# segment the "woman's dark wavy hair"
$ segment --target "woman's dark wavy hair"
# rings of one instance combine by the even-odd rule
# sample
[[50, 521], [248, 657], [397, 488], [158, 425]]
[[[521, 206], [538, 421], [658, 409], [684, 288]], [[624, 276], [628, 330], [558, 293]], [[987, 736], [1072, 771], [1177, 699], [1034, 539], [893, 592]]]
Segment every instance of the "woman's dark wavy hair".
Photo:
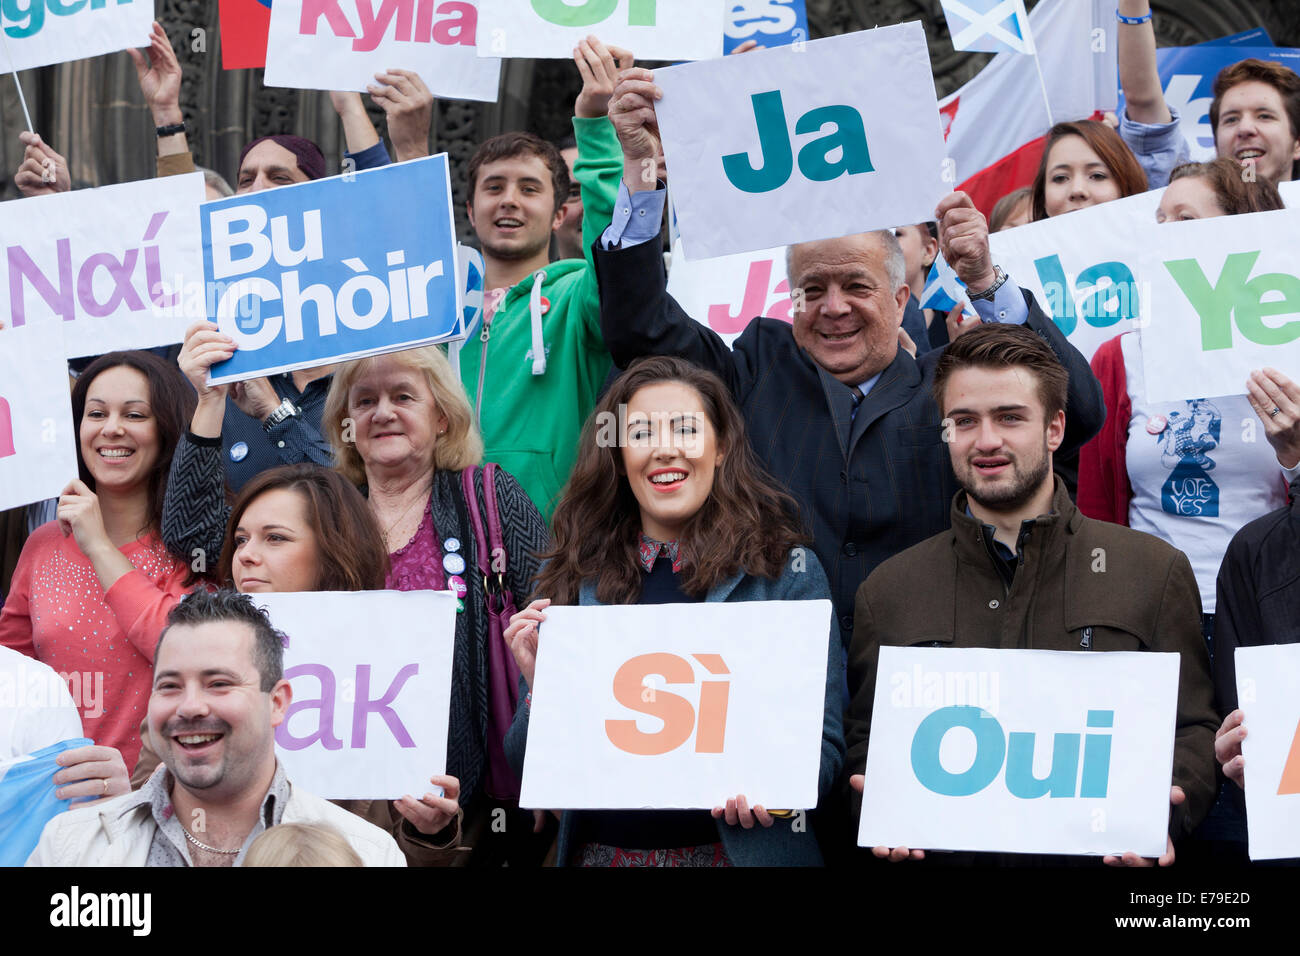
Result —
[[248, 507], [259, 497], [274, 490], [291, 490], [302, 498], [308, 522], [317, 543], [317, 575], [314, 591], [384, 590], [389, 563], [380, 528], [366, 500], [350, 481], [334, 469], [306, 463], [276, 467], [260, 473], [243, 486], [232, 508], [217, 569], [219, 583], [233, 588], [232, 570], [235, 546], [235, 531]]
[[625, 474], [620, 446], [626, 437], [619, 433], [617, 442], [603, 441], [598, 436], [609, 433], [608, 423], [620, 421], [618, 413], [642, 387], [663, 383], [685, 384], [699, 395], [704, 412], [714, 429], [723, 458], [715, 470], [712, 492], [678, 538], [683, 560], [682, 585], [687, 594], [698, 597], [739, 571], [772, 579], [780, 577], [793, 547], [807, 542], [795, 500], [768, 475], [749, 446], [741, 415], [721, 378], [684, 360], [668, 356], [638, 360], [612, 384], [582, 428], [577, 461], [554, 512], [552, 541], [533, 593], [560, 605], [576, 604], [582, 582], [595, 580], [597, 599], [606, 604], [632, 604], [640, 598], [643, 576], [637, 555], [642, 516]]
[[[95, 491], [95, 481], [87, 467], [81, 451], [80, 430], [90, 389], [95, 379], [102, 373], [115, 367], [126, 367], [137, 371], [147, 379], [149, 388], [148, 400], [157, 426], [159, 446], [158, 458], [148, 477], [148, 526], [139, 530], [141, 534], [151, 531], [160, 533], [164, 499], [173, 456], [182, 435], [188, 427], [197, 403], [197, 396], [176, 365], [145, 351], [116, 351], [98, 357], [78, 376], [71, 394], [73, 420], [77, 429], [76, 444], [79, 477], [91, 490]], [[191, 568], [191, 555], [168, 548], [169, 554]], [[191, 569], [186, 588], [199, 579]]]

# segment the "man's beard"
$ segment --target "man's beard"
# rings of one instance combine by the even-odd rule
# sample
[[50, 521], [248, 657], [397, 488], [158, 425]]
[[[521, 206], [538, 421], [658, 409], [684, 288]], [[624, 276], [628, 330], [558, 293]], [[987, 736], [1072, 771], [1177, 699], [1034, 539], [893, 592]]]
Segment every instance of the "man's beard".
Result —
[[1043, 452], [1036, 464], [1024, 471], [1020, 470], [1018, 461], [1013, 459], [1012, 464], [1016, 474], [1015, 480], [1009, 485], [988, 489], [982, 492], [972, 487], [974, 483], [971, 479], [978, 473], [974, 465], [967, 462], [965, 466], [966, 474], [958, 478], [969, 498], [989, 510], [1000, 512], [1014, 512], [1031, 500], [1038, 493], [1050, 471], [1050, 457], [1045, 443]]

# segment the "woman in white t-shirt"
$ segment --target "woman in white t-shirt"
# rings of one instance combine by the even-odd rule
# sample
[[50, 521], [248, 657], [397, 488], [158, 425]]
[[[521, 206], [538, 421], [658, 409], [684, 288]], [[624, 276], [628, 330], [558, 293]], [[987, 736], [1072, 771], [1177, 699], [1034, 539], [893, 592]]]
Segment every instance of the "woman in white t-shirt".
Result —
[[[1188, 555], [1199, 583], [1204, 616], [1203, 629], [1212, 654], [1216, 575], [1229, 540], [1243, 524], [1285, 504], [1287, 483], [1300, 472], [1297, 437], [1282, 429], [1260, 428], [1252, 398], [1246, 394], [1150, 403], [1145, 398], [1140, 334], [1126, 331], [1102, 345], [1093, 356], [1092, 368], [1102, 385], [1108, 416], [1101, 433], [1081, 450], [1077, 504], [1087, 516], [1116, 522], [1160, 537]], [[1186, 164], [1175, 169], [1157, 212], [1158, 223], [1280, 209], [1284, 206], [1274, 184], [1243, 181], [1240, 165], [1228, 159]], [[1290, 387], [1290, 382], [1279, 373], [1257, 373], [1278, 388]]]

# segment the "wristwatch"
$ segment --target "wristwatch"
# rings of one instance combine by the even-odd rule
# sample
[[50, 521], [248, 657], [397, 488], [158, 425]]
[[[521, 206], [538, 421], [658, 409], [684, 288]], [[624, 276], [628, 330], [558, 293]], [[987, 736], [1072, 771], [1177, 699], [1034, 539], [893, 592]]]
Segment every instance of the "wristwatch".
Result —
[[995, 280], [991, 286], [984, 290], [979, 292], [968, 292], [969, 299], [980, 299], [993, 301], [997, 292], [1007, 280], [1007, 276], [1000, 266], [995, 265]]
[[299, 413], [299, 409], [287, 398], [283, 398], [281, 402], [262, 423], [263, 431], [269, 432], [275, 426], [292, 417], [296, 417]]

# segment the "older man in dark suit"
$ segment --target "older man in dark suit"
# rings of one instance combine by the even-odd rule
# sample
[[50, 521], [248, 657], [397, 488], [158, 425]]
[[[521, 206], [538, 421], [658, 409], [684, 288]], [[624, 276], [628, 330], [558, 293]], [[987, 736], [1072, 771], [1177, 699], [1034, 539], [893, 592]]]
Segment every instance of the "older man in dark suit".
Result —
[[[660, 94], [649, 70], [625, 70], [608, 109], [624, 151], [625, 172], [613, 222], [597, 245], [595, 260], [600, 285], [602, 333], [615, 362], [622, 367], [647, 354], [679, 354], [722, 376], [743, 411], [752, 445], [769, 470], [794, 494], [814, 535], [814, 548], [829, 576], [844, 645], [852, 638], [855, 589], [881, 561], [949, 527], [949, 505], [957, 488], [945, 445], [942, 423], [928, 386], [941, 349], [916, 359], [900, 345], [899, 328], [909, 296], [898, 242], [889, 229], [791, 246], [787, 263], [793, 300], [792, 323], [756, 317], [730, 348], [710, 328], [691, 319], [668, 294], [657, 237], [665, 190], [651, 175], [659, 148], [653, 102]], [[982, 321], [1025, 323], [1047, 341], [1070, 374], [1064, 451], [1076, 449], [1098, 432], [1105, 413], [1100, 388], [1086, 361], [1033, 301], [991, 262], [986, 221], [963, 192], [944, 196], [936, 211], [943, 254], [967, 285]]]

